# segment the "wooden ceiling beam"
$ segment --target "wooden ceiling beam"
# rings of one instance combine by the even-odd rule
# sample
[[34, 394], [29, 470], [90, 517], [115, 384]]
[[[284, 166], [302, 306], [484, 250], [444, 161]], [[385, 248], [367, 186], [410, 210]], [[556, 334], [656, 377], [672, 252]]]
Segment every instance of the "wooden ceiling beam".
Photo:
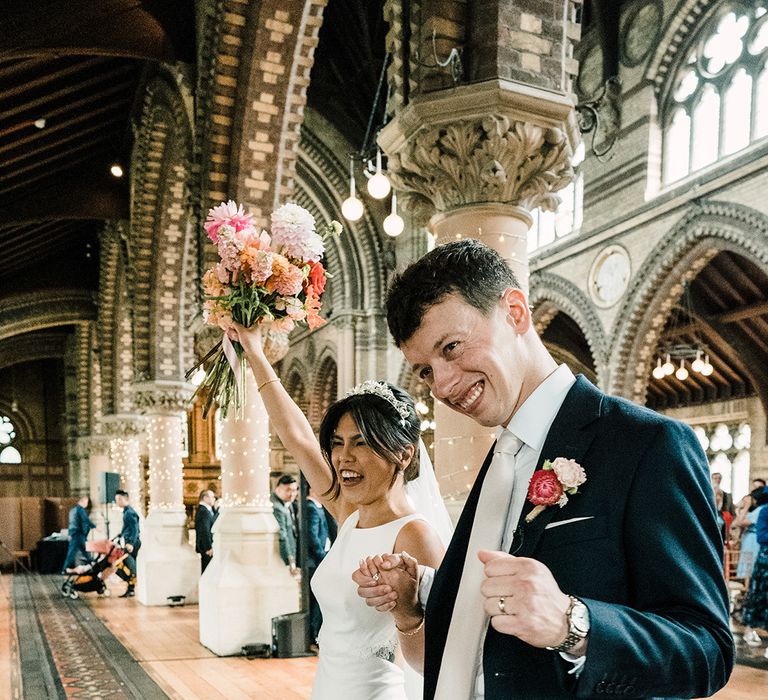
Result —
[[732, 323], [746, 319], [768, 314], [768, 300], [761, 301], [746, 305], [742, 307], [715, 315], [709, 316], [708, 320], [718, 323]]
[[[12, 76], [9, 81], [13, 83], [14, 87], [13, 91], [14, 101], [24, 101], [26, 92], [34, 91], [40, 87], [48, 85], [64, 78], [86, 72], [93, 72], [96, 67], [104, 63], [104, 59], [97, 57], [88, 57], [71, 64], [58, 66], [55, 62], [49, 60], [45, 70], [32, 78], [23, 78], [14, 80]], [[70, 79], [66, 81], [71, 85], [76, 85], [77, 81]]]
[[0, 154], [17, 149], [41, 139], [47, 139], [57, 132], [75, 127], [83, 122], [92, 121], [111, 112], [117, 112], [124, 121], [126, 117], [126, 105], [132, 104], [132, 98], [127, 97], [122, 100], [111, 101], [98, 108], [78, 113], [70, 119], [60, 120], [49, 122], [44, 129], [36, 129], [28, 135], [10, 142], [0, 147]]
[[733, 254], [727, 253], [721, 253], [713, 259], [710, 264], [714, 264], [724, 277], [738, 281], [741, 286], [752, 295], [758, 299], [765, 296], [765, 288], [756, 283], [746, 271], [736, 263], [736, 259]]
[[[4, 108], [2, 114], [4, 120], [22, 113], [40, 111], [39, 116], [48, 117], [47, 113], [39, 108], [58, 99], [67, 100], [74, 92], [87, 91], [89, 96], [89, 100], [93, 101], [101, 97], [102, 91], [97, 88], [101, 85], [105, 87], [112, 85], [118, 80], [127, 74], [135, 72], [135, 66], [127, 63], [106, 71], [101, 71], [92, 77], [51, 92], [47, 92], [38, 98], [16, 102], [17, 106]], [[67, 106], [71, 108], [71, 103], [67, 102]]]
[[19, 57], [31, 55], [105, 55], [171, 62], [180, 61], [190, 63], [194, 62], [195, 52], [194, 3], [187, 0], [101, 0], [67, 0], [66, 4], [58, 0], [6, 0], [3, 9], [5, 30], [0, 37], [0, 57]]

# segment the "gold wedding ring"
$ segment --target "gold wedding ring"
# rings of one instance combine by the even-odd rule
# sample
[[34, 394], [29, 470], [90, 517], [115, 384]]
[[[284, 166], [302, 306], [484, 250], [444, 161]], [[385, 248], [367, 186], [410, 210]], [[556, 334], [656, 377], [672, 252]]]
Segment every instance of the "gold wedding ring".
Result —
[[506, 614], [505, 605], [505, 598], [504, 596], [500, 596], [498, 600], [498, 607], [500, 611], [501, 614]]

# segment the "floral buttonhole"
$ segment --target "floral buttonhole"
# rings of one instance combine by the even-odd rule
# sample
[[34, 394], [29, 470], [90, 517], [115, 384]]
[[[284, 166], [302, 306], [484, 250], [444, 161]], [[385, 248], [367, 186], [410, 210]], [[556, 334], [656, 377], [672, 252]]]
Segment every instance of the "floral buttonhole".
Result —
[[558, 456], [554, 461], [546, 460], [542, 468], [534, 472], [529, 483], [527, 499], [535, 506], [525, 518], [526, 523], [531, 523], [547, 506], [558, 505], [562, 508], [567, 504], [570, 495], [578, 494], [578, 489], [586, 480], [586, 474], [581, 465], [574, 460]]

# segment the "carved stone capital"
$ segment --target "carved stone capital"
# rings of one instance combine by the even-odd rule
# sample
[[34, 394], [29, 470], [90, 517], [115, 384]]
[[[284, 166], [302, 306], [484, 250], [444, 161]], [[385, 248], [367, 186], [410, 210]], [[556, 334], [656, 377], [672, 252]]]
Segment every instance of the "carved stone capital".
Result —
[[102, 421], [104, 429], [107, 434], [111, 438], [121, 438], [125, 439], [137, 437], [143, 434], [147, 420], [142, 415], [126, 414], [112, 414], [103, 416]]
[[92, 455], [109, 455], [109, 436], [105, 435], [88, 435], [77, 438], [74, 445], [74, 456], [78, 459], [86, 459]]
[[559, 202], [556, 192], [566, 186], [574, 176], [570, 161], [578, 139], [573, 102], [565, 96], [503, 81], [491, 81], [484, 84], [465, 87], [418, 98], [381, 132], [379, 142], [389, 157], [388, 171], [396, 188], [410, 198], [413, 205], [430, 206], [433, 211], [444, 212], [467, 205], [493, 202], [516, 205], [528, 210], [539, 207], [553, 211]]
[[190, 400], [195, 389], [194, 385], [184, 382], [156, 380], [154, 381], [134, 383], [131, 388], [135, 407], [143, 415], [159, 414], [178, 414], [186, 412], [190, 407]]

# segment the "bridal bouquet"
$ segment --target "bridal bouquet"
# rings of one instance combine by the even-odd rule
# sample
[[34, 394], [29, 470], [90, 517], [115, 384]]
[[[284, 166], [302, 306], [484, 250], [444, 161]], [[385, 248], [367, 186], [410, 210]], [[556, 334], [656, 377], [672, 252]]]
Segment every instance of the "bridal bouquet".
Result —
[[327, 273], [321, 262], [325, 248], [324, 239], [331, 234], [339, 234], [343, 228], [336, 220], [316, 231], [314, 217], [305, 209], [293, 203], [285, 204], [271, 214], [271, 232], [257, 229], [250, 214], [245, 212], [242, 206], [231, 200], [209, 210], [204, 227], [210, 240], [217, 246], [220, 261], [203, 275], [204, 303], [204, 317], [207, 324], [221, 327], [225, 335], [199, 364], [187, 373], [188, 379], [198, 367], [212, 359], [204, 380], [197, 389], [208, 388], [204, 411], [206, 416], [214, 400], [219, 405], [224, 417], [231, 403], [238, 410], [243, 403], [245, 362], [241, 362], [243, 351], [239, 343], [230, 341], [225, 332], [233, 322], [249, 327], [258, 323], [269, 322], [269, 336], [282, 335], [287, 343], [287, 335], [298, 322], [304, 322], [313, 330], [325, 322], [319, 315]]

